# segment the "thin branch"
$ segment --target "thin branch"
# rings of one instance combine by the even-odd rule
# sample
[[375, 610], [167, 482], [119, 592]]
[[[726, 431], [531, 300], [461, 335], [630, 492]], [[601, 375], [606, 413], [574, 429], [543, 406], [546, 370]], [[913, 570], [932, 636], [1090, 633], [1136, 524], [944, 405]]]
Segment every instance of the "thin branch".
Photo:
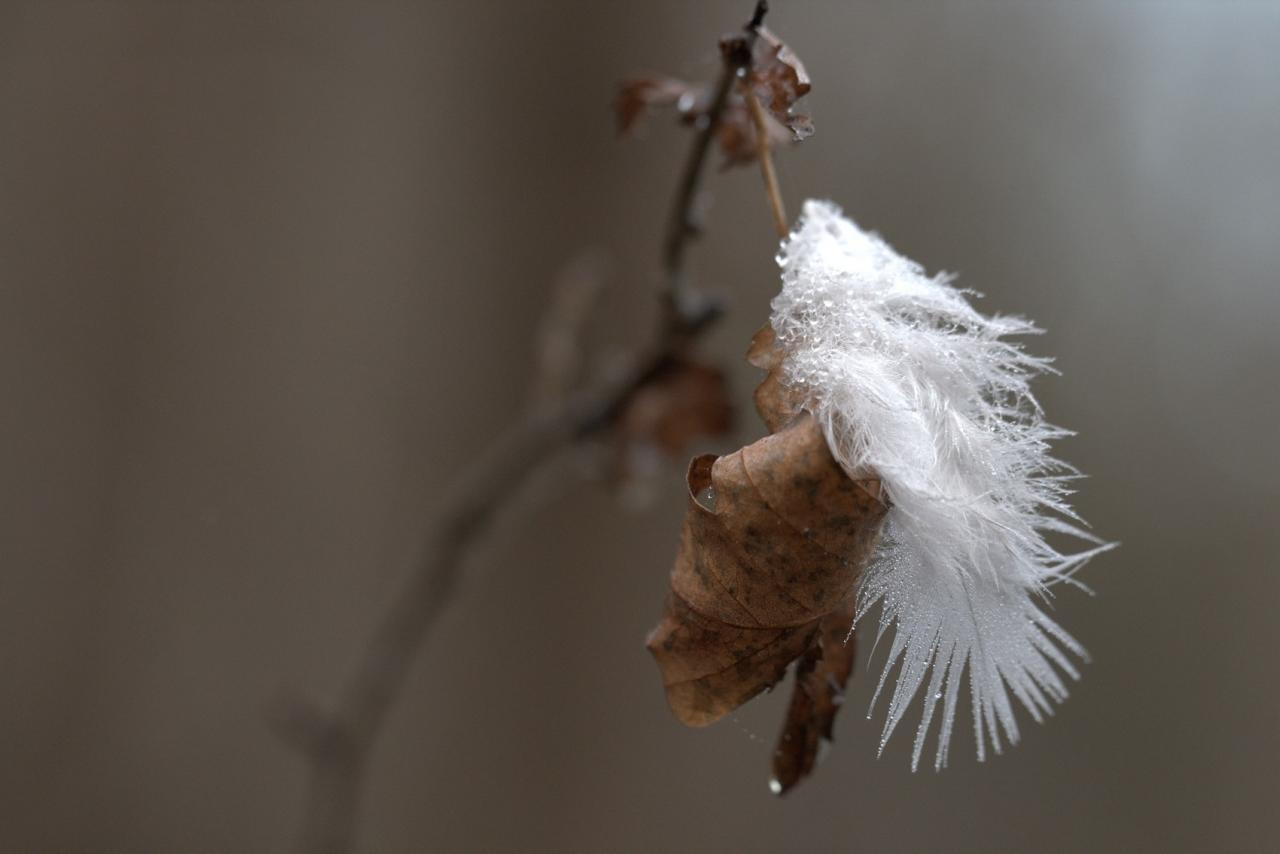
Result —
[[664, 244], [664, 268], [666, 275], [665, 297], [668, 329], [679, 332], [684, 317], [698, 310], [697, 300], [688, 290], [685, 257], [689, 244], [701, 231], [697, 209], [698, 193], [712, 143], [719, 128], [735, 82], [749, 71], [758, 31], [768, 10], [767, 0], [758, 0], [751, 20], [745, 25], [741, 34], [725, 40], [722, 44], [723, 67], [707, 112], [699, 120], [698, 133], [688, 155], [678, 189]]
[[468, 467], [467, 479], [450, 493], [451, 499], [432, 525], [431, 541], [411, 575], [382, 618], [331, 712], [296, 701], [276, 715], [277, 729], [306, 755], [312, 770], [300, 851], [333, 854], [351, 850], [360, 791], [368, 755], [404, 686], [410, 666], [458, 587], [468, 550], [515, 491], [542, 462], [574, 439], [606, 425], [606, 413], [621, 405], [651, 368], [646, 365], [609, 390], [575, 397], [562, 406], [533, 412]]
[[330, 710], [300, 699], [281, 704], [271, 716], [281, 738], [303, 754], [310, 767], [299, 850], [308, 854], [343, 854], [353, 849], [363, 785], [369, 757], [389, 713], [401, 695], [412, 664], [449, 603], [461, 579], [470, 547], [535, 469], [573, 441], [609, 427], [635, 392], [661, 373], [721, 313], [715, 305], [690, 298], [684, 273], [687, 242], [697, 233], [693, 212], [707, 157], [733, 83], [750, 69], [755, 37], [768, 5], [761, 0], [742, 35], [725, 42], [723, 75], [715, 99], [694, 142], [678, 190], [664, 253], [668, 308], [658, 346], [618, 382], [533, 411], [469, 467], [465, 481], [450, 491], [448, 503], [432, 522], [423, 555], [411, 570], [405, 585], [384, 614]]
[[749, 79], [743, 84], [744, 94], [755, 128], [757, 141], [757, 157], [760, 163], [766, 191], [778, 236], [785, 238], [788, 233], [788, 222], [773, 161], [769, 120]]

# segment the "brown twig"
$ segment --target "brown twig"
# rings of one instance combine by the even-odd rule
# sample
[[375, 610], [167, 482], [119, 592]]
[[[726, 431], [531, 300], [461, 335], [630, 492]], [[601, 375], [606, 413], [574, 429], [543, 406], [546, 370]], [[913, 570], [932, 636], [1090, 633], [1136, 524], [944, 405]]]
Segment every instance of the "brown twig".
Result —
[[510, 496], [537, 466], [573, 439], [606, 424], [606, 413], [620, 403], [649, 368], [644, 368], [604, 393], [581, 395], [556, 408], [532, 413], [469, 467], [467, 480], [450, 493], [454, 497], [432, 526], [432, 539], [406, 584], [382, 618], [331, 712], [301, 701], [293, 701], [275, 715], [278, 731], [307, 757], [311, 771], [300, 851], [335, 854], [352, 850], [359, 797], [368, 757], [387, 715], [399, 697], [412, 662], [452, 596], [461, 577], [466, 552]]
[[702, 301], [688, 290], [685, 257], [689, 243], [700, 234], [697, 199], [712, 142], [718, 130], [734, 84], [750, 71], [754, 46], [768, 6], [767, 0], [758, 0], [751, 19], [740, 34], [725, 40], [722, 44], [723, 67], [708, 110], [700, 120], [698, 133], [688, 155], [668, 224], [663, 253], [666, 278], [665, 300], [668, 331], [679, 332], [685, 317], [703, 310]]
[[767, 5], [761, 0], [742, 35], [725, 43], [722, 81], [693, 145], [678, 190], [664, 252], [667, 306], [658, 346], [629, 373], [608, 387], [583, 393], [532, 412], [469, 467], [465, 481], [449, 492], [450, 502], [433, 522], [423, 556], [411, 570], [406, 583], [384, 614], [331, 709], [301, 699], [283, 703], [271, 717], [282, 738], [302, 753], [310, 768], [299, 849], [307, 854], [344, 854], [354, 846], [360, 800], [369, 757], [389, 713], [402, 692], [410, 668], [459, 584], [469, 549], [517, 489], [538, 466], [574, 440], [609, 427], [636, 391], [662, 372], [720, 313], [716, 305], [690, 296], [685, 275], [686, 244], [697, 232], [694, 209], [707, 157], [734, 81], [750, 71], [752, 48]]
[[786, 237], [788, 233], [788, 223], [773, 160], [768, 119], [750, 79], [743, 83], [744, 96], [755, 128], [757, 141], [757, 157], [760, 163], [767, 196], [773, 216], [776, 230], [779, 237]]

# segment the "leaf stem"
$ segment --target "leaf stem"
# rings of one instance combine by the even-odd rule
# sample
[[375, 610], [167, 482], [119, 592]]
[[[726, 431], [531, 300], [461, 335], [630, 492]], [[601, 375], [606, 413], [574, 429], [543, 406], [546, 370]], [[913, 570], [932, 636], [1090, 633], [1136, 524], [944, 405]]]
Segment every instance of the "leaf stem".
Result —
[[776, 232], [781, 239], [788, 235], [788, 223], [772, 156], [772, 148], [767, 116], [749, 78], [743, 82], [744, 95], [755, 127], [757, 140], [757, 157], [760, 163], [767, 196], [773, 216]]

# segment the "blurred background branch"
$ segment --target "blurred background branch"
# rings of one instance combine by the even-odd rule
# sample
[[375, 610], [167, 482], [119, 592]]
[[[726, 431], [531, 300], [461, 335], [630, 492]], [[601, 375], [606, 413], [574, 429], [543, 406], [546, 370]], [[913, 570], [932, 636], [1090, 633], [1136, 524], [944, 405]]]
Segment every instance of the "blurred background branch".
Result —
[[[693, 208], [732, 84], [750, 69], [752, 47], [768, 6], [760, 0], [742, 36], [730, 40], [716, 94], [694, 140], [668, 228], [666, 311], [655, 351], [633, 360], [639, 367], [608, 387], [569, 395], [549, 394], [492, 447], [469, 463], [462, 482], [447, 490], [448, 504], [430, 524], [424, 553], [401, 592], [393, 600], [341, 690], [334, 709], [298, 699], [284, 701], [273, 714], [273, 724], [287, 743], [299, 750], [309, 765], [309, 780], [299, 848], [309, 854], [342, 854], [353, 849], [366, 768], [389, 712], [401, 694], [412, 663], [457, 589], [473, 543], [487, 530], [494, 516], [538, 466], [569, 442], [608, 429], [629, 401], [685, 356], [693, 342], [719, 314], [719, 308], [694, 294], [686, 279], [684, 246], [700, 231], [693, 226]], [[585, 300], [564, 286], [556, 290], [540, 335], [539, 378], [558, 388], [577, 345], [571, 339], [584, 322]], [[761, 136], [762, 156], [768, 158], [767, 140]]]

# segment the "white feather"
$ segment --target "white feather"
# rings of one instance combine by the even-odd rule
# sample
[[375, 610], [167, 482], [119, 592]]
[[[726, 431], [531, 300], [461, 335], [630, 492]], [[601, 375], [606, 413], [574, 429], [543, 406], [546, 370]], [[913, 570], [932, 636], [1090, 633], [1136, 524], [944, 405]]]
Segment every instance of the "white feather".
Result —
[[[1051, 586], [1066, 579], [1093, 555], [1110, 547], [1082, 529], [1066, 500], [1074, 470], [1049, 455], [1049, 442], [1068, 433], [1046, 423], [1028, 387], [1029, 379], [1049, 369], [1049, 360], [1029, 355], [1006, 337], [1039, 332], [1025, 319], [978, 314], [945, 275], [931, 277], [876, 236], [862, 231], [831, 203], [809, 201], [780, 255], [783, 289], [773, 301], [771, 322], [785, 354], [783, 379], [800, 393], [823, 427], [834, 456], [850, 474], [878, 473], [892, 506], [886, 522], [885, 546], [860, 581], [858, 619], [876, 604], [882, 604], [880, 633], [895, 623], [897, 628], [876, 696], [885, 688], [891, 669], [901, 662], [889, 699], [881, 750], [923, 685], [923, 714], [916, 734], [912, 765], [918, 764], [939, 699], [944, 703], [935, 766], [945, 767], [963, 671], [968, 667], [979, 760], [986, 756], [985, 734], [999, 753], [1002, 737], [1019, 740], [1010, 691], [1038, 722], [1068, 693], [1061, 674], [1080, 676], [1066, 652], [1085, 658], [1084, 649], [1041, 610]], [[1062, 554], [1045, 541], [1050, 531], [1090, 542], [1091, 547], [1076, 554]]]

